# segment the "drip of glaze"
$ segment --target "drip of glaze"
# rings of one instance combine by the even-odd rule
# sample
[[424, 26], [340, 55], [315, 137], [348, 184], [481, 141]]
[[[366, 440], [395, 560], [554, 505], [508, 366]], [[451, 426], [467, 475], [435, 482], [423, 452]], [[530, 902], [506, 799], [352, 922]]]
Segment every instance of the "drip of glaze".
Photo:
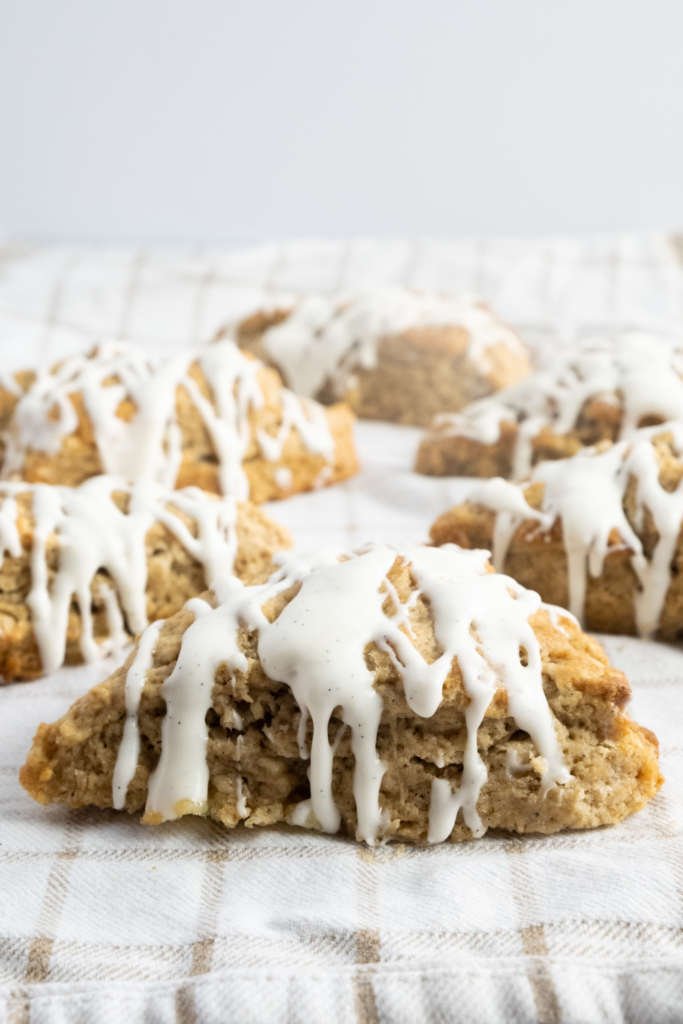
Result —
[[549, 527], [551, 523], [549, 517], [532, 509], [526, 501], [523, 492], [514, 485], [501, 478], [493, 478], [474, 486], [468, 493], [467, 500], [473, 504], [480, 504], [496, 511], [492, 548], [492, 562], [498, 571], [502, 571], [501, 567], [504, 563], [508, 548], [513, 535], [522, 519], [536, 519], [543, 527]]
[[287, 467], [279, 467], [275, 472], [274, 478], [277, 485], [281, 490], [285, 491], [291, 488], [293, 480], [293, 476], [291, 470]]
[[183, 384], [200, 414], [210, 436], [218, 458], [221, 492], [235, 495], [240, 501], [248, 497], [248, 482], [242, 465], [250, 440], [249, 412], [262, 406], [263, 398], [258, 380], [259, 365], [256, 361], [246, 362], [236, 346], [218, 343], [208, 350], [201, 360], [201, 367], [206, 379], [210, 382], [214, 398], [213, 402], [204, 395], [196, 382], [188, 374]]
[[464, 412], [439, 416], [434, 426], [437, 434], [458, 435], [489, 445], [498, 443], [503, 423], [515, 423], [517, 427], [511, 473], [513, 479], [524, 479], [531, 470], [533, 455], [533, 440], [544, 428], [558, 434], [570, 432], [577, 423], [583, 406], [589, 399], [598, 398], [621, 409], [620, 439], [627, 439], [645, 419], [674, 420], [683, 417], [683, 345], [634, 332], [625, 334], [615, 343], [596, 341], [586, 344], [579, 354], [561, 362], [554, 371], [540, 371], [496, 395], [473, 402]]
[[96, 595], [104, 604], [109, 636], [98, 645], [97, 653], [120, 655], [130, 641], [130, 637], [125, 628], [124, 620], [116, 591], [108, 582], [97, 581], [96, 590]]
[[153, 661], [153, 656], [159, 633], [165, 620], [159, 620], [147, 627], [140, 637], [139, 645], [132, 662], [127, 671], [125, 683], [125, 699], [126, 715], [122, 738], [119, 746], [113, 775], [112, 792], [113, 807], [118, 810], [124, 807], [128, 788], [137, 767], [140, 745], [138, 722], [138, 711], [146, 674]]
[[21, 391], [16, 379], [12, 373], [4, 372], [0, 372], [0, 389], [1, 389], [13, 395], [19, 395]]
[[[27, 600], [44, 673], [55, 671], [64, 661], [70, 607], [75, 598], [81, 617], [80, 650], [85, 661], [92, 661], [128, 639], [123, 625], [132, 633], [140, 632], [147, 624], [146, 601], [147, 569], [146, 534], [156, 520], [161, 522], [203, 568], [207, 583], [220, 595], [233, 566], [236, 548], [236, 507], [232, 499], [215, 499], [196, 489], [169, 491], [149, 482], [130, 485], [112, 476], [93, 477], [75, 488], [5, 482], [0, 487], [0, 546], [15, 558], [22, 552], [18, 532], [18, 496], [29, 495], [34, 527], [30, 556], [31, 586]], [[107, 573], [111, 581], [102, 585], [99, 591], [106, 609], [110, 638], [103, 643], [96, 642], [92, 614], [92, 585], [99, 570]], [[58, 546], [58, 561], [51, 577], [48, 565], [48, 545], [52, 537]], [[128, 511], [122, 512], [112, 496], [118, 492], [128, 497]], [[178, 513], [188, 516], [194, 522], [197, 533], [194, 537]]]
[[[208, 786], [206, 714], [211, 705], [214, 674], [221, 664], [231, 671], [247, 671], [247, 662], [238, 641], [239, 630], [256, 631], [259, 660], [267, 676], [289, 686], [301, 712], [298, 737], [300, 756], [309, 758], [310, 799], [292, 811], [292, 823], [313, 822], [328, 833], [338, 830], [341, 818], [333, 794], [334, 756], [340, 733], [330, 742], [328, 725], [336, 712], [350, 733], [354, 764], [353, 786], [359, 837], [371, 845], [381, 836], [384, 823], [379, 794], [384, 770], [376, 748], [382, 705], [364, 654], [371, 643], [388, 652], [402, 679], [406, 699], [415, 713], [429, 719], [441, 704], [443, 685], [457, 659], [469, 700], [466, 716], [468, 733], [463, 779], [455, 793], [446, 779], [433, 786], [428, 838], [435, 843], [449, 836], [461, 810], [466, 824], [476, 836], [484, 831], [476, 807], [487, 772], [477, 750], [477, 731], [497, 687], [506, 687], [511, 716], [533, 739], [544, 763], [543, 787], [569, 780], [554, 728], [554, 721], [543, 690], [540, 651], [528, 618], [541, 606], [539, 597], [506, 577], [486, 571], [487, 554], [446, 545], [440, 549], [412, 548], [400, 555], [388, 547], [371, 547], [345, 559], [325, 551], [310, 561], [284, 555], [281, 568], [264, 584], [247, 588], [233, 579], [222, 603], [214, 609], [196, 599], [187, 606], [197, 616], [184, 635], [177, 663], [161, 689], [168, 708], [162, 727], [162, 755], [150, 780], [145, 820], [156, 822], [207, 809]], [[397, 557], [409, 564], [420, 593], [430, 605], [441, 654], [432, 664], [425, 661], [411, 641], [407, 606], [401, 605], [387, 576]], [[278, 592], [296, 591], [272, 623], [262, 609]], [[313, 727], [310, 752], [305, 749], [306, 721], [310, 718]]]
[[150, 779], [144, 820], [155, 822], [173, 819], [185, 813], [203, 813], [207, 804], [208, 774], [206, 755], [208, 732], [205, 715], [211, 706], [214, 676], [218, 666], [225, 664], [229, 670], [245, 672], [249, 664], [238, 643], [240, 628], [252, 629], [268, 625], [261, 606], [271, 597], [290, 585], [299, 574], [278, 572], [265, 584], [245, 588], [235, 577], [226, 582], [221, 603], [215, 609], [199, 598], [188, 602], [186, 608], [195, 614], [195, 619], [183, 636], [180, 652], [174, 669], [161, 688], [168, 709], [162, 725], [162, 743], [160, 759]]
[[200, 599], [193, 599], [186, 607], [196, 615], [194, 621], [186, 630], [175, 666], [163, 685], [162, 694], [166, 702], [166, 714], [162, 724], [161, 753], [159, 761], [150, 778], [144, 820], [153, 823], [174, 818], [186, 813], [205, 814], [209, 779], [206, 754], [208, 739], [206, 713], [210, 706], [215, 672], [224, 663], [230, 671], [246, 671], [247, 661], [238, 644], [238, 621], [233, 618], [231, 601], [215, 609]]
[[[165, 361], [156, 368], [142, 351], [119, 343], [103, 343], [91, 354], [77, 354], [66, 359], [54, 369], [38, 373], [34, 382], [17, 403], [7, 433], [3, 475], [7, 477], [21, 471], [27, 450], [56, 453], [65, 437], [77, 428], [78, 417], [70, 396], [78, 393], [91, 420], [100, 457], [105, 473], [135, 478], [152, 478], [168, 486], [172, 486], [177, 468], [177, 453], [164, 450], [165, 433], [174, 413], [176, 385], [183, 374], [185, 361], [176, 357]], [[139, 410], [132, 420], [126, 421], [117, 415], [118, 408], [127, 397]]]
[[355, 759], [354, 788], [359, 838], [372, 843], [380, 828], [379, 790], [384, 770], [376, 752], [376, 738], [382, 711], [382, 699], [373, 686], [373, 674], [365, 662], [365, 646], [383, 639], [388, 625], [380, 588], [396, 556], [390, 548], [376, 548], [365, 555], [319, 568], [302, 580], [299, 592], [271, 625], [259, 633], [259, 658], [268, 677], [288, 684], [300, 708], [309, 714], [313, 725], [310, 759], [311, 808], [323, 831], [337, 832], [341, 820], [333, 796], [333, 749], [328, 737], [328, 726], [335, 708], [339, 707], [342, 720], [350, 729], [352, 751]]
[[288, 383], [299, 394], [315, 396], [327, 381], [331, 381], [336, 395], [341, 397], [352, 383], [354, 371], [376, 367], [378, 344], [382, 338], [413, 328], [428, 326], [462, 326], [469, 334], [468, 356], [485, 371], [489, 369], [489, 352], [495, 346], [504, 346], [521, 354], [523, 348], [517, 336], [490, 312], [481, 300], [465, 295], [455, 297], [400, 288], [385, 288], [333, 297], [313, 296], [299, 301], [284, 321], [268, 329], [263, 336], [264, 348], [270, 359], [281, 368]]
[[[104, 472], [131, 480], [151, 480], [171, 488], [175, 484], [182, 458], [182, 437], [176, 409], [177, 389], [183, 388], [198, 411], [218, 457], [219, 480], [222, 492], [243, 500], [248, 496], [249, 485], [242, 463], [253, 441], [265, 459], [278, 462], [292, 430], [297, 431], [308, 449], [330, 461], [334, 453], [334, 443], [323, 410], [283, 390], [281, 394], [282, 420], [276, 435], [261, 430], [254, 439], [249, 414], [264, 405], [259, 376], [261, 363], [245, 356], [229, 338], [196, 352], [189, 352], [155, 363], [135, 348], [118, 343], [104, 343], [91, 355], [80, 354], [69, 358], [53, 370], [41, 373], [16, 405], [6, 435], [6, 450], [1, 474], [7, 479], [21, 473], [29, 450], [57, 453], [64, 439], [78, 427], [78, 417], [70, 396], [79, 394], [93, 427], [94, 438]], [[211, 397], [205, 395], [191, 372], [197, 366], [211, 388]], [[129, 401], [134, 412], [128, 420], [119, 415], [121, 403]]]
[[479, 560], [479, 572], [472, 573], [472, 565], [463, 560], [457, 549], [443, 560], [439, 548], [412, 549], [409, 558], [419, 590], [428, 601], [434, 617], [435, 634], [443, 653], [429, 667], [402, 632], [392, 640], [403, 668], [403, 683], [409, 705], [422, 717], [431, 717], [439, 707], [444, 682], [456, 657], [469, 700], [466, 710], [467, 735], [462, 778], [455, 793], [447, 779], [433, 780], [428, 840], [439, 843], [450, 836], [461, 808], [465, 824], [476, 837], [486, 831], [477, 812], [477, 801], [488, 774], [478, 752], [477, 739], [479, 727], [498, 687], [506, 688], [509, 711], [519, 728], [528, 732], [545, 762], [541, 783], [546, 788], [569, 779], [556, 737], [553, 718], [543, 690], [540, 650], [528, 617], [540, 608], [539, 596], [518, 586], [511, 591], [509, 578], [485, 572], [487, 557], [485, 552], [472, 552]]
[[[332, 461], [334, 453], [334, 444], [326, 422], [325, 411], [321, 406], [304, 398], [299, 398], [290, 391], [282, 390], [283, 422], [276, 435], [270, 435], [263, 431], [259, 431], [258, 438], [264, 456], [274, 462], [278, 458], [292, 428], [296, 429], [304, 440], [309, 450], [324, 457], [328, 463]], [[321, 472], [330, 472], [330, 465], [322, 467]]]
[[244, 785], [242, 777], [238, 775], [236, 778], [236, 791], [235, 795], [236, 799], [236, 811], [241, 821], [247, 818], [249, 814], [249, 809], [244, 789]]
[[[493, 561], [497, 569], [503, 570], [512, 536], [521, 523], [536, 520], [543, 531], [549, 531], [555, 521], [560, 521], [567, 562], [569, 605], [571, 612], [579, 621], [583, 620], [588, 578], [601, 576], [607, 554], [628, 548], [632, 567], [641, 586], [635, 597], [636, 627], [641, 636], [651, 636], [656, 632], [671, 580], [671, 567], [683, 519], [683, 487], [679, 485], [674, 491], [666, 491], [659, 482], [660, 468], [653, 440], [662, 435], [670, 435], [675, 453], [683, 456], [683, 424], [669, 423], [657, 427], [640, 429], [627, 441], [621, 442], [602, 452], [588, 450], [568, 459], [543, 463], [533, 469], [529, 482], [543, 483], [541, 510], [532, 509], [526, 502], [523, 491], [528, 484], [519, 485], [496, 479], [478, 485], [467, 495], [467, 501], [490, 509], [496, 513], [494, 532]], [[648, 558], [636, 530], [641, 528], [647, 511], [650, 515], [658, 537], [653, 551]], [[625, 512], [625, 495], [631, 479], [635, 482], [636, 522], [632, 525]]]

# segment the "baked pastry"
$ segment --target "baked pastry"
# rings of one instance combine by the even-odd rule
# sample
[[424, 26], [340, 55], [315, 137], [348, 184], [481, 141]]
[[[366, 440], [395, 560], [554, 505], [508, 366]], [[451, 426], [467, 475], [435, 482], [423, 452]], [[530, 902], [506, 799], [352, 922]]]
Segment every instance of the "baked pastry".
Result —
[[614, 342], [592, 342], [552, 370], [536, 372], [517, 385], [496, 395], [473, 404], [458, 415], [438, 417], [420, 445], [416, 466], [418, 472], [434, 475], [500, 476], [524, 480], [535, 462], [568, 457], [590, 445], [627, 438], [635, 429], [683, 417], [683, 346], [641, 333], [627, 333]]
[[0, 418], [4, 447], [2, 477], [73, 486], [94, 475], [107, 472], [131, 480], [153, 480], [167, 487], [199, 486], [206, 490], [260, 502], [331, 483], [352, 475], [357, 470], [352, 412], [341, 404], [325, 410], [310, 400], [300, 399], [282, 387], [279, 376], [227, 340], [194, 352], [185, 352], [154, 363], [143, 351], [117, 343], [105, 343], [88, 354], [72, 356], [48, 370], [7, 379], [0, 400]]
[[656, 738], [623, 713], [630, 689], [624, 675], [610, 665], [602, 649], [570, 619], [506, 577], [488, 571], [487, 552], [414, 547], [399, 553], [387, 547], [368, 548], [340, 561], [326, 554], [307, 562], [293, 557], [263, 586], [245, 587], [234, 580], [220, 603], [196, 598], [174, 617], [145, 630], [127, 664], [77, 702], [58, 723], [40, 726], [20, 778], [37, 801], [124, 808], [151, 825], [190, 814], [208, 815], [226, 827], [284, 822], [334, 833], [341, 829], [370, 844], [387, 839], [435, 842], [479, 837], [489, 828], [541, 833], [615, 823], [645, 805], [660, 785]]
[[224, 579], [234, 572], [248, 583], [265, 579], [274, 568], [273, 555], [291, 544], [288, 532], [268, 518], [258, 507], [218, 498], [194, 487], [172, 492], [152, 483], [128, 484], [114, 477], [98, 476], [74, 488], [8, 482], [0, 484], [0, 681], [30, 679], [68, 664], [93, 659], [126, 642], [152, 621], [175, 613], [189, 599], [211, 586], [220, 592]]
[[346, 400], [360, 417], [426, 426], [437, 412], [458, 410], [475, 399], [512, 384], [530, 371], [529, 353], [516, 334], [493, 314], [481, 301], [468, 296], [454, 297], [399, 288], [385, 288], [332, 297], [313, 296], [299, 300], [296, 305], [260, 311], [239, 323], [234, 333], [238, 344], [279, 370], [288, 386], [298, 393], [316, 398], [323, 403]]
[[431, 537], [435, 544], [455, 542], [469, 548], [491, 547], [495, 566], [540, 593], [545, 600], [566, 606], [591, 630], [675, 639], [683, 637], [683, 422], [639, 430], [631, 438], [600, 451], [589, 450], [566, 460], [539, 464], [524, 485], [498, 479], [482, 482], [469, 493], [467, 501], [442, 515], [432, 526]]

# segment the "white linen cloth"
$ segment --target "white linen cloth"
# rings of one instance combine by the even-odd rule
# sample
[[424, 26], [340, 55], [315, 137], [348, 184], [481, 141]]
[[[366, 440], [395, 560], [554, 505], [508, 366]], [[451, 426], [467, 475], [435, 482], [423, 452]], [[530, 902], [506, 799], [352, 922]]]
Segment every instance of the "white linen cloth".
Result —
[[[420, 849], [395, 844], [368, 851], [347, 840], [285, 830], [228, 833], [196, 818], [152, 829], [117, 814], [40, 808], [21, 790], [16, 777], [38, 722], [57, 718], [77, 695], [112, 667], [104, 664], [59, 673], [41, 682], [0, 687], [0, 1023], [268, 1021], [413, 1022], [420, 1020], [491, 1022], [670, 1022], [683, 1020], [683, 654], [677, 647], [625, 638], [606, 638], [608, 652], [633, 681], [633, 715], [659, 734], [666, 785], [648, 809], [615, 828], [546, 838], [486, 838], [476, 843]], [[186, 251], [7, 246], [0, 250], [0, 348], [3, 371], [50, 360], [107, 336], [130, 338], [160, 351], [204, 340], [222, 322], [282, 293], [392, 283], [480, 292], [537, 346], [543, 359], [582, 332], [638, 325], [677, 331], [683, 324], [683, 247], [678, 237], [476, 243], [418, 242], [293, 243], [242, 250]], [[363, 472], [347, 484], [271, 505], [270, 513], [291, 528], [299, 545], [355, 546], [369, 540], [397, 543], [425, 538], [432, 518], [465, 492], [465, 481], [425, 479], [410, 472], [418, 431], [367, 422], [357, 429]]]

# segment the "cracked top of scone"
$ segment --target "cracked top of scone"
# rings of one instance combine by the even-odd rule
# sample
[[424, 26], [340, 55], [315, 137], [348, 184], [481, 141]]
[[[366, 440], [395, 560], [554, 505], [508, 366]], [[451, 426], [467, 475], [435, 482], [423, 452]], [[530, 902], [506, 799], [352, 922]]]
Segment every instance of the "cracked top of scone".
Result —
[[350, 410], [340, 405], [328, 410], [283, 388], [279, 375], [227, 341], [155, 360], [137, 348], [117, 342], [102, 343], [90, 352], [69, 357], [52, 368], [3, 378], [1, 416], [4, 478], [73, 485], [102, 472], [133, 480], [153, 480], [167, 487], [193, 485], [241, 499], [263, 501], [345, 478], [357, 469]]
[[660, 785], [655, 739], [622, 713], [629, 685], [596, 644], [564, 613], [542, 605], [537, 595], [489, 569], [486, 553], [449, 547], [369, 548], [340, 559], [325, 552], [309, 559], [294, 555], [261, 587], [234, 586], [221, 602], [195, 601], [166, 624], [147, 629], [127, 665], [81, 700], [60, 722], [40, 728], [21, 779], [37, 800], [126, 808], [153, 824], [191, 813], [208, 814], [225, 825], [287, 822], [334, 832], [340, 828], [369, 843], [392, 837], [434, 842], [479, 836], [488, 828], [546, 832], [613, 822], [644, 805]]

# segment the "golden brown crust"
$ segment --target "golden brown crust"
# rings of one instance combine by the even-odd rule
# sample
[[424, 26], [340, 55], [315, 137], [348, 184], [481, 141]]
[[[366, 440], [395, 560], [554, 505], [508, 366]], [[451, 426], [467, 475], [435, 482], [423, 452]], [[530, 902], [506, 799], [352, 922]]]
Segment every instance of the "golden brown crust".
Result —
[[[19, 557], [6, 556], [0, 567], [0, 683], [34, 679], [44, 674], [27, 600], [32, 580], [30, 561], [34, 528], [30, 492], [18, 495], [18, 529], [23, 552]], [[145, 541], [147, 557], [147, 617], [150, 622], [175, 614], [188, 599], [203, 592], [208, 586], [203, 566], [193, 558], [167, 526], [157, 520], [148, 532]], [[237, 543], [234, 573], [248, 583], [261, 582], [273, 570], [273, 554], [292, 545], [289, 532], [267, 516], [255, 505], [247, 503], [239, 507], [236, 525]], [[101, 569], [91, 584], [94, 638], [99, 642], [109, 635], [107, 611], [101, 588], [103, 584], [111, 585], [111, 579]], [[79, 608], [75, 600], [69, 609], [65, 664], [79, 664], [82, 660], [80, 645], [82, 622]], [[52, 586], [59, 562], [59, 541], [53, 534], [46, 543], [49, 580]], [[173, 505], [174, 515], [196, 536], [196, 523]], [[118, 504], [123, 505], [124, 495], [118, 494]], [[207, 495], [207, 501], [215, 500]]]
[[[573, 781], [543, 794], [533, 744], [509, 716], [505, 691], [497, 691], [478, 733], [479, 750], [488, 770], [488, 779], [480, 795], [478, 810], [487, 827], [521, 833], [543, 833], [615, 823], [643, 806], [660, 786], [656, 739], [621, 711], [630, 691], [625, 676], [610, 665], [600, 646], [566, 618], [557, 627], [543, 610], [531, 619], [541, 647], [545, 692], [555, 717], [557, 734]], [[208, 762], [210, 775], [208, 814], [226, 827], [272, 824], [286, 820], [295, 805], [308, 797], [307, 763], [298, 756], [297, 733], [301, 713], [289, 688], [267, 678], [258, 660], [255, 635], [242, 632], [239, 639], [247, 660], [247, 671], [232, 674], [222, 665], [216, 673], [209, 716]], [[462, 769], [467, 698], [457, 660], [445, 682], [441, 706], [431, 719], [419, 718], [409, 707], [393, 660], [372, 644], [365, 653], [384, 706], [377, 747], [386, 769], [380, 798], [388, 820], [388, 838], [425, 842], [432, 779], [440, 776], [457, 784]], [[90, 691], [57, 723], [40, 726], [21, 774], [21, 783], [38, 802], [112, 807], [112, 775], [125, 715], [123, 666], [106, 682]], [[148, 780], [158, 760], [164, 704], [161, 687], [178, 656], [182, 636], [194, 618], [184, 609], [166, 623], [159, 637], [140, 705], [141, 750], [136, 772], [127, 793], [126, 811], [140, 814], [145, 803]], [[344, 734], [334, 760], [334, 794], [346, 833], [354, 834], [356, 820], [352, 788], [353, 762], [349, 738]], [[429, 661], [439, 654], [428, 604], [419, 597], [411, 612], [414, 643]], [[415, 585], [406, 567], [396, 562], [390, 576], [402, 600]], [[454, 841], [472, 838], [469, 830], [459, 822], [451, 837]], [[243, 794], [249, 811], [240, 810], [238, 791]], [[333, 715], [332, 735], [342, 723]], [[268, 614], [275, 617], [286, 596]]]
[[[528, 354], [522, 346], [515, 350], [503, 343], [488, 347], [486, 370], [477, 364], [468, 353], [470, 335], [463, 326], [420, 326], [386, 336], [378, 341], [376, 367], [359, 367], [354, 370], [355, 383], [341, 395], [336, 394], [331, 381], [326, 381], [314, 397], [325, 405], [341, 397], [362, 418], [425, 426], [439, 413], [457, 411], [476, 399], [513, 384], [529, 373], [531, 366]], [[285, 369], [269, 357], [263, 344], [263, 335], [267, 329], [286, 320], [292, 310], [284, 307], [270, 311], [260, 311], [243, 320], [237, 327], [237, 342], [243, 349], [276, 366], [287, 382]]]
[[[260, 431], [275, 436], [283, 423], [282, 384], [277, 371], [263, 366], [257, 377], [264, 399], [260, 406], [249, 410], [250, 440], [242, 463], [251, 488], [250, 499], [259, 503], [344, 480], [357, 472], [358, 464], [354, 435], [354, 417], [349, 408], [340, 404], [324, 411], [334, 446], [332, 461], [308, 448], [298, 431], [293, 428], [287, 437], [280, 457], [272, 462], [264, 457], [257, 440]], [[91, 421], [80, 393], [76, 392], [69, 397], [77, 416], [76, 428], [64, 438], [58, 451], [54, 453], [28, 450], [19, 478], [28, 481], [74, 486], [93, 476], [104, 472]], [[201, 416], [186, 389], [180, 384], [176, 392], [176, 414], [181, 433], [182, 456], [175, 487], [197, 486], [213, 493], [220, 493], [219, 462], [215, 446]], [[204, 396], [211, 400], [210, 383], [206, 380], [199, 365], [195, 362], [188, 372]], [[116, 413], [123, 420], [131, 420], [137, 411], [131, 399], [123, 399]], [[11, 424], [11, 410], [7, 419]]]

